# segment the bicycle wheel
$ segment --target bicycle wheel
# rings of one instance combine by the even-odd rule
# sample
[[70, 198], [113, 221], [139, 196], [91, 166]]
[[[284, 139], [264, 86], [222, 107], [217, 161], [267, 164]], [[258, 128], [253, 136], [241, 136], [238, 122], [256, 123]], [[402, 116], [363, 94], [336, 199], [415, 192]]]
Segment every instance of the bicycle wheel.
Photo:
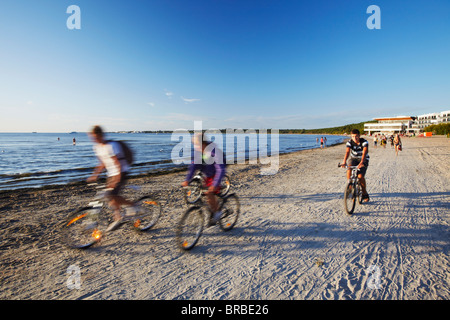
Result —
[[219, 221], [219, 225], [222, 230], [227, 231], [231, 230], [235, 225], [239, 216], [240, 212], [240, 204], [237, 195], [231, 194], [224, 198], [221, 210], [222, 210], [222, 216]]
[[231, 187], [231, 181], [228, 175], [225, 175], [222, 180], [221, 183], [220, 196], [223, 197], [227, 195]]
[[359, 205], [360, 204], [363, 204], [362, 197], [363, 196], [362, 189], [360, 182], [358, 181], [356, 185], [356, 196], [358, 200]]
[[356, 191], [352, 183], [348, 183], [348, 184], [345, 190], [344, 197], [344, 206], [347, 213], [347, 214], [352, 215], [354, 211], [356, 202]]
[[70, 248], [84, 249], [90, 247], [101, 239], [102, 235], [102, 227], [99, 219], [100, 217], [100, 209], [88, 207], [79, 210], [73, 214], [69, 215], [63, 226], [63, 233], [64, 241]]
[[161, 214], [162, 209], [160, 203], [153, 198], [149, 196], [144, 196], [138, 200], [135, 204], [139, 209], [139, 211], [137, 215], [137, 219], [135, 219], [133, 224], [136, 229], [140, 231], [145, 231], [151, 228], [155, 225], [159, 218]]
[[199, 178], [196, 177], [190, 181], [188, 186], [185, 189], [184, 198], [185, 196], [185, 201], [190, 204], [193, 204], [197, 202], [200, 198], [202, 194], [203, 188], [202, 190], [203, 184], [202, 179], [198, 177]]
[[180, 248], [184, 250], [191, 250], [195, 246], [199, 239], [202, 233], [204, 225], [204, 217], [201, 206], [196, 206], [188, 209], [183, 215], [180, 220], [176, 229], [176, 237], [177, 243]]

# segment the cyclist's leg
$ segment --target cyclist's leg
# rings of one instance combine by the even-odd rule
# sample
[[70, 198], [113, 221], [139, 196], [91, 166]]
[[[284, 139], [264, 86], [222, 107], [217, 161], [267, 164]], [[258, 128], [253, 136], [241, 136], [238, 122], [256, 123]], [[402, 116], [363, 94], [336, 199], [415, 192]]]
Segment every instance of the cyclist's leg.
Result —
[[210, 207], [211, 211], [212, 212], [214, 213], [218, 211], [218, 202], [216, 194], [213, 192], [207, 192], [206, 197], [207, 195], [207, 201]]
[[360, 168], [359, 171], [358, 177], [360, 181], [361, 189], [362, 189], [363, 201], [365, 202], [369, 201], [369, 196], [367, 191], [367, 187], [366, 183], [365, 176], [367, 169], [368, 166], [368, 162], [364, 162], [364, 167]]
[[358, 175], [362, 191], [363, 195], [367, 195], [366, 184], [366, 182], [364, 176], [361, 174]]
[[118, 220], [122, 218], [120, 214], [120, 210], [122, 206], [131, 206], [135, 203], [129, 201], [120, 195], [120, 191], [122, 190], [126, 183], [127, 179], [126, 173], [122, 173], [120, 179], [120, 180], [117, 184], [114, 189], [109, 192], [110, 204], [111, 206], [114, 210], [114, 220]]
[[[223, 214], [219, 211], [219, 205], [217, 196], [220, 192], [220, 185], [218, 189], [219, 190], [212, 191], [212, 192], [208, 190], [207, 194], [206, 192], [207, 201], [211, 211], [211, 219], [210, 224], [214, 224], [221, 218], [219, 217]], [[213, 184], [214, 177], [209, 177], [207, 178], [206, 179], [206, 185], [209, 189]]]
[[[218, 205], [217, 194], [221, 191], [219, 190], [214, 192], [210, 192], [209, 189], [206, 193], [207, 201], [212, 212], [214, 213], [218, 211]], [[206, 177], [205, 180], [205, 185], [207, 189], [213, 185], [214, 176], [212, 177]]]
[[[358, 165], [359, 162], [356, 160], [351, 158], [347, 160], [347, 165], [348, 167]], [[350, 180], [352, 172], [352, 169], [348, 168], [347, 173], [347, 180]]]

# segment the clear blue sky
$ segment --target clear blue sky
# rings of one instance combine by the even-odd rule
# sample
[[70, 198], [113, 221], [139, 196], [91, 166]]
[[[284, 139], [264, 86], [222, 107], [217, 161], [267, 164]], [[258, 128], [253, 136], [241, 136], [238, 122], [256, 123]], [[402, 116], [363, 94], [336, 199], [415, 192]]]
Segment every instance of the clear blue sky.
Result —
[[[380, 116], [413, 115], [450, 110], [450, 0], [411, 1], [385, 0], [289, 0], [131, 0], [127, 1], [97, 0], [1, 0], [0, 5], [0, 132], [23, 131], [60, 132], [88, 130], [92, 124], [102, 124], [108, 130], [146, 130], [192, 128], [194, 120], [203, 120], [204, 128], [321, 128], [368, 120]], [[369, 30], [366, 25], [368, 5], [377, 4], [381, 10], [381, 30]], [[69, 30], [66, 25], [68, 6], [75, 4], [81, 8], [81, 30]]]

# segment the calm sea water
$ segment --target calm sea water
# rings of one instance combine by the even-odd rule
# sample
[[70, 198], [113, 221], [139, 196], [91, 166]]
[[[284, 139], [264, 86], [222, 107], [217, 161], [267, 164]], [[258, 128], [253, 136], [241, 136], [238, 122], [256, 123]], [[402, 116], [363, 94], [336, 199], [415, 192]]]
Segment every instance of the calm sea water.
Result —
[[[91, 173], [97, 162], [93, 149], [93, 144], [86, 133], [0, 133], [0, 190], [8, 190], [29, 187], [39, 187], [85, 180]], [[132, 133], [123, 134], [115, 133], [109, 133], [106, 138], [114, 140], [121, 140], [127, 142], [135, 153], [135, 161], [130, 174], [135, 175], [160, 171], [164, 171], [183, 166], [174, 164], [171, 159], [171, 151], [179, 141], [171, 141], [172, 134], [154, 134]], [[321, 147], [316, 141], [321, 135], [283, 135], [279, 134], [279, 154]], [[342, 142], [346, 138], [339, 136], [326, 136], [328, 145]], [[238, 151], [236, 142], [235, 151], [225, 150], [228, 158]], [[258, 152], [257, 150], [249, 150], [246, 144], [246, 154]], [[268, 137], [268, 149], [270, 155], [270, 137]], [[73, 146], [73, 138], [77, 140]]]

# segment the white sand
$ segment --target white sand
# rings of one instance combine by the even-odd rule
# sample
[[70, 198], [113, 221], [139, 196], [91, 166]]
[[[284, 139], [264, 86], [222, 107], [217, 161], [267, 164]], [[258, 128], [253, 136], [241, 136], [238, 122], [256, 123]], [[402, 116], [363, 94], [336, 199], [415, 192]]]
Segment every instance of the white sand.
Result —
[[[354, 299], [450, 299], [450, 212], [449, 208], [450, 192], [450, 139], [442, 137], [403, 139], [404, 150], [397, 158], [390, 146], [370, 150], [371, 162], [366, 176], [371, 200], [368, 204], [357, 206], [354, 216], [345, 215], [342, 204], [345, 170], [336, 167], [344, 155], [344, 145], [318, 150], [299, 152], [281, 157], [280, 170], [275, 176], [260, 176], [258, 166], [230, 166], [233, 188], [241, 200], [241, 216], [234, 230], [225, 234], [217, 227], [208, 228], [193, 251], [185, 254], [177, 248], [174, 241], [174, 225], [185, 208], [179, 188], [185, 173], [139, 179], [133, 182], [144, 186], [141, 192], [160, 191], [165, 211], [155, 229], [140, 235], [126, 226], [108, 235], [97, 245], [86, 251], [69, 250], [60, 243], [58, 224], [70, 211], [86, 204], [93, 193], [78, 187], [5, 194], [0, 194], [0, 299], [272, 299], [279, 300]], [[81, 288], [69, 290], [67, 286], [67, 267], [77, 265], [81, 272]]]

